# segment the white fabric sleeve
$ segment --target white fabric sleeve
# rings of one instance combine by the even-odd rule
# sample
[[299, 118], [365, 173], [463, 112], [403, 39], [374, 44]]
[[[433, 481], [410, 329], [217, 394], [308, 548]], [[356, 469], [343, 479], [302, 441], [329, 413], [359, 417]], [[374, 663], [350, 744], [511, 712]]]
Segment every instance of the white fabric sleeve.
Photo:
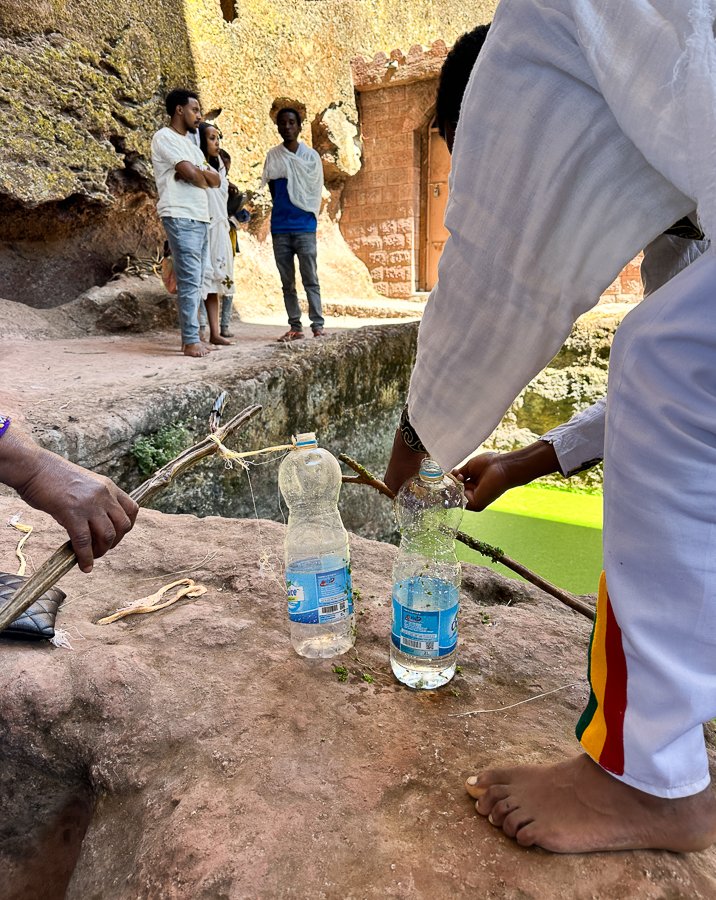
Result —
[[446, 468], [466, 458], [491, 433], [519, 392], [557, 353], [578, 316], [594, 305], [625, 264], [656, 236], [695, 208], [695, 195], [716, 177], [716, 165], [703, 167], [683, 135], [684, 111], [674, 99], [672, 82], [679, 72], [689, 32], [689, 0], [628, 0], [511, 0], [499, 4], [490, 33], [474, 68], [462, 104], [453, 157], [446, 222], [450, 234], [439, 265], [439, 279], [423, 314], [408, 402], [411, 422], [431, 454]]
[[605, 420], [606, 414], [606, 396], [588, 408], [576, 414], [566, 423], [560, 425], [544, 434], [540, 439], [553, 446], [563, 475], [568, 477], [590, 467], [603, 459], [604, 453]]
[[707, 237], [716, 235], [716, 39], [713, 32], [716, 19], [716, 0], [632, 0], [616, 4], [611, 0], [570, 0], [578, 39], [601, 92], [621, 128], [652, 166], [682, 191], [696, 201], [701, 226]]
[[162, 134], [160, 132], [155, 139], [156, 142], [152, 149], [158, 160], [172, 167], [176, 167], [180, 163], [186, 161], [191, 163], [196, 166], [197, 162], [192, 146], [185, 137]]

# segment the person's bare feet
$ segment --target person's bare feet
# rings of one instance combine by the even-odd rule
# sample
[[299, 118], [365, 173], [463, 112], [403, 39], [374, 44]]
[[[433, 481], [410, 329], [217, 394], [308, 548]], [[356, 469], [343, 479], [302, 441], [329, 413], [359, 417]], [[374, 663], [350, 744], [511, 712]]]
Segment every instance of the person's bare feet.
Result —
[[680, 852], [703, 850], [716, 840], [716, 802], [710, 788], [692, 796], [674, 799], [663, 799], [635, 789], [613, 777], [586, 756], [586, 754], [556, 765], [540, 767], [530, 766], [488, 770], [467, 780], [466, 790], [476, 801], [476, 810], [522, 846], [536, 845], [553, 852], [570, 853], [634, 849], [662, 849]]
[[233, 345], [234, 343], [233, 341], [229, 340], [224, 337], [220, 335], [215, 335], [210, 338], [211, 344], [222, 346], [229, 345]]
[[212, 345], [212, 343], [208, 342], [202, 340], [202, 346], [207, 352], [214, 352], [220, 349], [216, 346]]
[[186, 344], [182, 345], [182, 353], [187, 356], [198, 358], [206, 356], [212, 348], [208, 348], [202, 343], [195, 343], [191, 344]]

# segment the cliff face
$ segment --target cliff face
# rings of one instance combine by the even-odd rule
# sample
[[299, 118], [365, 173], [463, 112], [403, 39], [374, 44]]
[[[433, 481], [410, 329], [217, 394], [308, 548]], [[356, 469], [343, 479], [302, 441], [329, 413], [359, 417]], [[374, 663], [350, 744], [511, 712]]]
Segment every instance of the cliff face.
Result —
[[135, 0], [40, 0], [36, 5], [7, 0], [0, 9], [0, 124], [4, 137], [0, 168], [0, 199], [4, 212], [0, 230], [0, 295], [41, 307], [55, 306], [105, 278], [124, 254], [153, 255], [160, 235], [153, 209], [153, 185], [148, 155], [152, 132], [164, 122], [163, 95], [178, 84], [200, 88], [205, 113], [215, 112], [234, 162], [232, 180], [250, 190], [257, 189], [264, 153], [277, 139], [268, 111], [278, 98], [300, 103], [307, 112], [303, 138], [311, 144], [311, 122], [323, 133], [319, 117], [329, 108], [342, 114], [341, 130], [349, 134], [357, 119], [350, 69], [350, 57], [441, 39], [449, 42], [476, 23], [489, 20], [496, 4], [490, 0], [473, 0], [459, 5], [450, 0], [372, 0], [355, 4], [339, 0], [261, 0], [246, 5], [230, 0], [156, 0], [151, 5]]
[[124, 254], [154, 251], [159, 228], [153, 212], [151, 174], [147, 162], [151, 133], [161, 120], [161, 96], [166, 84], [196, 80], [185, 23], [168, 2], [147, 5], [138, 0], [58, 2], [23, 5], [13, 0], [0, 9], [0, 128], [5, 136], [0, 168], [0, 198], [4, 211], [0, 228], [0, 295], [42, 307], [57, 305], [92, 284], [106, 280], [113, 266]]

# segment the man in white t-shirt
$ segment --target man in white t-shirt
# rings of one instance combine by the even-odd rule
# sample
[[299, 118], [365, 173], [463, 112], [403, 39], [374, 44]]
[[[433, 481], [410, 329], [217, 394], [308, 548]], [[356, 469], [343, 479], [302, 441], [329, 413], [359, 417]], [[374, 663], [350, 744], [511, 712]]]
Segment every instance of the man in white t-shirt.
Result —
[[169, 127], [162, 128], [153, 137], [151, 148], [152, 163], [159, 197], [157, 209], [166, 233], [171, 252], [177, 284], [177, 299], [182, 340], [182, 352], [189, 357], [204, 357], [210, 349], [200, 341], [198, 315], [204, 264], [208, 246], [209, 209], [206, 191], [220, 185], [220, 175], [208, 165], [196, 143], [191, 139], [202, 117], [198, 97], [194, 92], [183, 89], [175, 89], [168, 94], [165, 103], [167, 112], [171, 119]]

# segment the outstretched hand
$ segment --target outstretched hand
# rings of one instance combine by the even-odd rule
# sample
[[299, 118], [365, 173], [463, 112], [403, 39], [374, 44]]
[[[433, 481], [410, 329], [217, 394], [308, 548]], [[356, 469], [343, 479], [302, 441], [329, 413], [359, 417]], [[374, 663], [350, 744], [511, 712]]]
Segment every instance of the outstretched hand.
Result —
[[475, 511], [482, 511], [506, 491], [517, 485], [514, 473], [505, 459], [506, 454], [487, 452], [471, 459], [461, 467], [452, 472], [464, 485], [467, 502], [466, 508]]
[[92, 570], [94, 559], [100, 557], [117, 544], [132, 527], [138, 512], [138, 505], [108, 478], [97, 475], [49, 451], [42, 449], [12, 428], [0, 441], [0, 480], [15, 488], [26, 503], [49, 514], [66, 529], [81, 570], [87, 573]]
[[487, 452], [474, 457], [453, 472], [464, 485], [467, 502], [467, 510], [482, 511], [510, 488], [526, 484], [539, 477], [559, 471], [559, 464], [557, 456], [551, 444], [543, 441], [538, 441], [522, 449], [506, 453]]

